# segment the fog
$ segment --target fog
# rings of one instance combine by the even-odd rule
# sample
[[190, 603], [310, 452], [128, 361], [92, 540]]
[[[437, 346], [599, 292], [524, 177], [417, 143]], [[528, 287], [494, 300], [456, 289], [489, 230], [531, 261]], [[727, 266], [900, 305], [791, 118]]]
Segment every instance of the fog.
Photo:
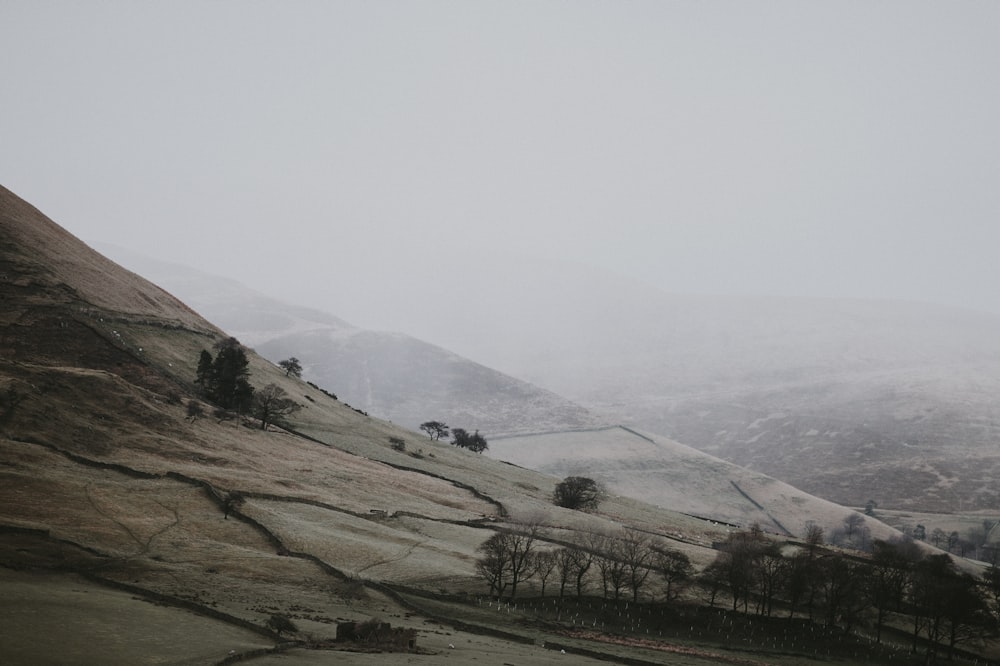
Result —
[[1000, 89], [996, 84], [1000, 4], [989, 2], [287, 2], [62, 3], [33, 1], [0, 4], [0, 138], [0, 181], [86, 242], [106, 242], [227, 276], [285, 300], [319, 307], [360, 326], [408, 332], [463, 352], [488, 354], [491, 338], [544, 333], [546, 313], [592, 306], [581, 286], [603, 285], [611, 292], [653, 289], [675, 294], [900, 299], [1000, 312], [1000, 186]]

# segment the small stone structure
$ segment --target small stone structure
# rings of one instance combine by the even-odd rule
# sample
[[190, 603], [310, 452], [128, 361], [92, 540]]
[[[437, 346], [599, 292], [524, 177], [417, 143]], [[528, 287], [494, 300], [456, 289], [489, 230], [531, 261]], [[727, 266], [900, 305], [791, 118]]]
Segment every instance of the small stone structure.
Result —
[[357, 645], [387, 651], [411, 651], [416, 649], [416, 629], [392, 628], [390, 623], [376, 620], [370, 620], [363, 622], [346, 622], [338, 624], [336, 638], [337, 643], [353, 643]]

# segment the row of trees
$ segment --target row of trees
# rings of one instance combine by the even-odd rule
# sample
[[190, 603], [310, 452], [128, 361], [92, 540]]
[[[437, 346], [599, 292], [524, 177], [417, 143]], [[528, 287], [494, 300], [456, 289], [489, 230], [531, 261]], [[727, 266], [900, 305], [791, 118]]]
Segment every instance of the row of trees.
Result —
[[947, 554], [927, 554], [915, 541], [873, 541], [870, 554], [849, 554], [822, 546], [822, 532], [814, 527], [801, 547], [776, 542], [756, 527], [732, 534], [719, 547], [719, 555], [698, 579], [713, 606], [720, 591], [727, 594], [734, 610], [771, 617], [779, 606], [791, 617], [798, 614], [848, 632], [862, 624], [871, 628], [880, 643], [886, 626], [909, 631], [914, 651], [923, 638], [930, 653], [941, 643], [953, 650], [958, 644], [993, 633], [997, 629], [996, 615], [1000, 608], [1000, 579], [995, 570], [982, 580], [960, 570]]
[[[218, 406], [222, 412], [231, 411], [250, 414], [260, 421], [261, 430], [298, 410], [302, 407], [289, 398], [285, 390], [274, 384], [269, 384], [258, 390], [249, 383], [249, 361], [245, 349], [236, 338], [230, 337], [216, 344], [214, 357], [207, 349], [200, 352], [195, 382], [205, 400]], [[301, 364], [293, 357], [278, 364], [286, 371], [286, 376], [301, 376]], [[188, 414], [193, 418], [200, 414], [200, 406], [189, 404]]]
[[480, 556], [476, 563], [476, 571], [489, 587], [491, 595], [497, 598], [515, 598], [521, 583], [530, 580], [537, 581], [543, 597], [550, 582], [558, 586], [559, 597], [565, 597], [568, 591], [579, 597], [596, 583], [605, 598], [617, 600], [626, 597], [636, 601], [647, 590], [650, 575], [655, 574], [662, 584], [660, 588], [664, 599], [674, 599], [692, 572], [692, 567], [686, 555], [647, 534], [634, 530], [605, 534], [587, 534], [580, 543], [556, 547], [541, 538], [539, 525], [525, 525], [496, 532], [479, 547]]
[[782, 613], [789, 618], [800, 617], [848, 632], [864, 625], [880, 643], [887, 626], [901, 635], [909, 634], [914, 652], [923, 643], [929, 655], [943, 645], [951, 652], [958, 646], [997, 633], [1000, 614], [1000, 555], [982, 579], [960, 570], [947, 554], [928, 554], [920, 545], [908, 540], [893, 542], [874, 540], [870, 553], [847, 553], [824, 545], [823, 530], [811, 526], [803, 544], [774, 540], [757, 527], [733, 533], [717, 545], [717, 558], [696, 577], [688, 557], [658, 537], [630, 529], [608, 534], [586, 534], [576, 543], [553, 544], [538, 525], [522, 525], [498, 531], [481, 544], [475, 569], [493, 597], [514, 599], [527, 581], [532, 581], [543, 597], [550, 586], [557, 586], [560, 598], [571, 593], [579, 597], [594, 589], [606, 599], [675, 601], [682, 591], [695, 584], [710, 607], [727, 598], [733, 612], [769, 617]]
[[[948, 532], [940, 528], [934, 528], [929, 534], [924, 524], [908, 525], [899, 528], [906, 536], [918, 541], [928, 541], [936, 547], [961, 556], [982, 559], [988, 556], [988, 548], [982, 547], [988, 542], [990, 533], [998, 524], [997, 520], [984, 519], [980, 525], [969, 527], [964, 535], [955, 530]], [[865, 507], [865, 514], [873, 517], [878, 506], [874, 500], [868, 500]]]
[[451, 435], [453, 445], [480, 453], [488, 449], [487, 440], [476, 430], [473, 434], [462, 428], [450, 428], [446, 423], [438, 421], [428, 421], [421, 424], [419, 428], [426, 433], [432, 440], [437, 441]]

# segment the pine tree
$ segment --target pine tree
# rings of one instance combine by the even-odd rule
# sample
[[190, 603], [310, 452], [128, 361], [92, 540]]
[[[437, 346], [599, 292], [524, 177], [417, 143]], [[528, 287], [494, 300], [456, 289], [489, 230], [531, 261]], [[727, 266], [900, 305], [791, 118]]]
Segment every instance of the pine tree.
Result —
[[202, 351], [199, 360], [196, 382], [200, 384], [206, 398], [224, 409], [236, 409], [244, 412], [251, 406], [254, 390], [247, 380], [249, 376], [249, 364], [245, 349], [236, 338], [231, 337], [215, 345], [218, 354], [213, 358], [207, 350]]

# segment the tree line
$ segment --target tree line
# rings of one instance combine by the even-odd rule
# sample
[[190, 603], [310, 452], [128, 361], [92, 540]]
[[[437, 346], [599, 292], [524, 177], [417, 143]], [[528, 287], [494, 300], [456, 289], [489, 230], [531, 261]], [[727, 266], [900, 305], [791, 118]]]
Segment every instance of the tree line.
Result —
[[877, 643], [882, 641], [886, 627], [908, 632], [914, 652], [922, 643], [930, 656], [941, 646], [947, 646], [950, 655], [961, 643], [975, 643], [997, 633], [1000, 610], [1000, 577], [996, 557], [984, 576], [978, 578], [959, 568], [948, 554], [929, 552], [910, 539], [894, 541], [874, 540], [868, 553], [840, 551], [823, 547], [821, 531], [814, 528], [803, 545], [794, 546], [773, 540], [756, 528], [731, 534], [718, 548], [718, 555], [699, 577], [713, 606], [720, 591], [728, 595], [732, 610], [770, 617], [780, 607], [790, 617], [798, 615], [848, 632], [863, 625], [873, 631]]
[[662, 584], [659, 588], [664, 600], [675, 600], [693, 571], [691, 563], [684, 553], [668, 545], [666, 541], [637, 530], [626, 529], [616, 532], [585, 534], [578, 542], [555, 546], [542, 536], [542, 528], [537, 524], [527, 524], [499, 530], [479, 546], [476, 572], [487, 584], [492, 597], [514, 599], [520, 586], [530, 579], [538, 583], [543, 597], [550, 585], [557, 587], [560, 598], [570, 594], [580, 597], [597, 586], [604, 598], [616, 600], [627, 598], [637, 601], [646, 590], [651, 575], [655, 575]]
[[600, 534], [584, 534], [572, 543], [554, 544], [538, 525], [527, 524], [499, 530], [481, 544], [475, 570], [494, 598], [514, 599], [529, 580], [543, 597], [554, 587], [559, 596], [597, 594], [606, 599], [639, 602], [674, 603], [683, 598], [686, 603], [727, 604], [732, 612], [750, 616], [799, 618], [847, 633], [863, 628], [880, 644], [890, 627], [897, 641], [905, 637], [914, 653], [923, 649], [930, 658], [943, 648], [951, 655], [962, 645], [973, 647], [998, 634], [1000, 611], [1000, 555], [994, 550], [991, 564], [984, 575], [979, 578], [959, 568], [948, 554], [930, 552], [911, 540], [873, 541], [869, 552], [847, 551], [825, 545], [822, 529], [811, 525], [803, 541], [776, 540], [756, 526], [729, 534], [725, 541], [715, 544], [716, 558], [697, 576], [687, 556], [660, 537], [632, 529]]

